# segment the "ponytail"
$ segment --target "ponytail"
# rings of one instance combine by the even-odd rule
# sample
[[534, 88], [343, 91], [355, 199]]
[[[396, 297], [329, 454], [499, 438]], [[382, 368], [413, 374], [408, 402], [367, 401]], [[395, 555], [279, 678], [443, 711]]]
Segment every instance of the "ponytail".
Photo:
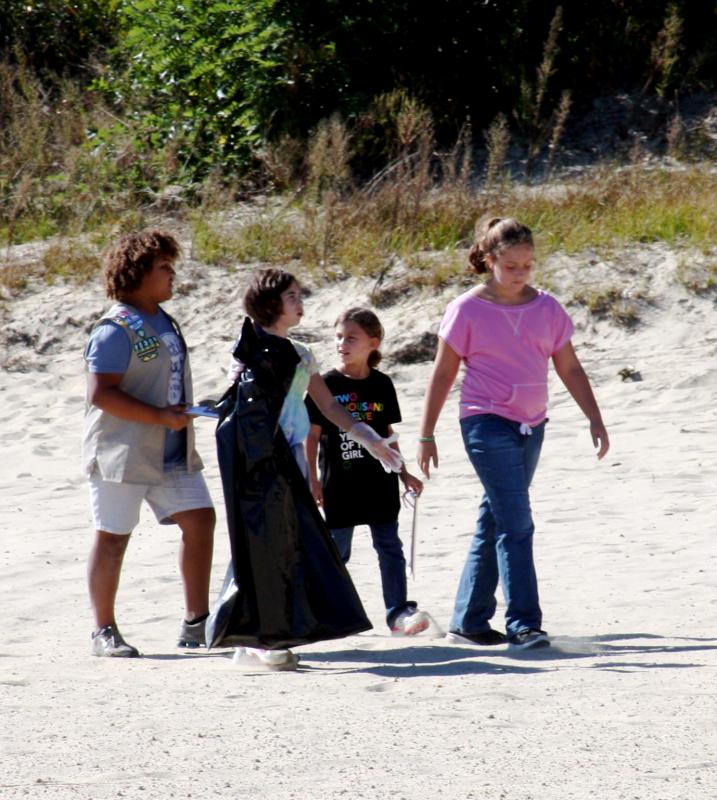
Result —
[[532, 232], [529, 228], [513, 218], [492, 217], [479, 219], [476, 224], [474, 242], [469, 252], [468, 260], [474, 271], [478, 274], [488, 273], [487, 257], [499, 254], [504, 248], [522, 244], [528, 244], [533, 246]]

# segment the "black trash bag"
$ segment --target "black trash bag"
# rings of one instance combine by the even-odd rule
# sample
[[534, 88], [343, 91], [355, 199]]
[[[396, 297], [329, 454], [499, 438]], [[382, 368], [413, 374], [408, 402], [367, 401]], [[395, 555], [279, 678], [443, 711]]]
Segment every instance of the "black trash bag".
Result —
[[206, 623], [206, 646], [251, 646], [271, 649], [286, 648], [355, 634], [372, 628], [349, 575], [338, 554], [305, 480], [278, 423], [281, 408], [300, 358], [289, 340], [258, 331], [247, 317], [233, 355], [246, 366], [242, 374], [217, 405], [220, 415], [216, 433], [219, 465], [222, 479], [232, 557], [222, 589]]

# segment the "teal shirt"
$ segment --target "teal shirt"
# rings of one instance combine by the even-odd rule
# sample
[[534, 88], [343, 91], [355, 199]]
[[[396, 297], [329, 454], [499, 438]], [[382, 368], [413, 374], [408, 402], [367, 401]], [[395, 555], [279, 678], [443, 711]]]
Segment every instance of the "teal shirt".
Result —
[[283, 404], [279, 420], [280, 425], [289, 445], [293, 447], [303, 443], [308, 436], [310, 429], [310, 422], [307, 409], [304, 401], [311, 376], [319, 372], [318, 365], [314, 356], [310, 349], [300, 343], [290, 340], [301, 359], [297, 365], [292, 383]]

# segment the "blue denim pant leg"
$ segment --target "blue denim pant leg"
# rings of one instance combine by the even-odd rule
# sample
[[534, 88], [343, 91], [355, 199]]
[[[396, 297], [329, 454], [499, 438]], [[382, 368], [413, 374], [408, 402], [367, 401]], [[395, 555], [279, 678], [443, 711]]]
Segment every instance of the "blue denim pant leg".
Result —
[[[391, 626], [394, 620], [404, 609], [417, 607], [415, 603], [407, 600], [406, 564], [401, 541], [398, 535], [398, 521], [389, 523], [369, 525], [373, 545], [378, 557], [387, 625]], [[329, 530], [344, 563], [348, 563], [351, 553], [351, 547], [354, 528], [349, 527]]]
[[480, 505], [474, 535], [471, 542], [458, 587], [454, 609], [449, 630], [465, 633], [481, 633], [490, 629], [489, 622], [495, 614], [497, 604], [495, 594], [498, 586], [499, 574], [496, 545], [495, 522], [488, 499], [485, 495]]
[[331, 536], [336, 546], [340, 556], [344, 564], [348, 563], [350, 559], [354, 527], [346, 527], [344, 528], [338, 528], [330, 529]]
[[492, 415], [476, 415], [461, 420], [461, 426], [466, 450], [485, 490], [481, 504], [475, 532], [459, 584], [451, 629], [467, 633], [477, 633], [487, 630], [496, 607], [495, 594], [499, 575], [506, 604], [506, 628], [509, 636], [525, 628], [540, 628], [542, 621], [532, 549], [534, 528], [528, 491], [538, 462], [544, 434], [545, 422], [533, 429], [532, 435], [521, 434], [517, 423]]

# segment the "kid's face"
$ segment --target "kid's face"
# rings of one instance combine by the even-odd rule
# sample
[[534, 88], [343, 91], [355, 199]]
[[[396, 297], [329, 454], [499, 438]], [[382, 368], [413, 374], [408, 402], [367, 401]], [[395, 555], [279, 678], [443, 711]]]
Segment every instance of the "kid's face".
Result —
[[534, 247], [528, 243], [507, 247], [498, 254], [488, 258], [488, 264], [491, 271], [493, 280], [509, 293], [519, 292], [527, 285], [534, 262]]
[[175, 259], [167, 255], [155, 256], [151, 269], [146, 273], [138, 290], [144, 299], [152, 302], [161, 303], [171, 298], [173, 293], [173, 283], [176, 272], [174, 268]]
[[298, 283], [295, 280], [285, 291], [281, 293], [282, 307], [282, 313], [280, 319], [281, 324], [287, 328], [292, 328], [299, 324], [304, 313], [303, 306], [303, 301], [301, 289]]
[[358, 367], [367, 364], [370, 353], [379, 348], [380, 342], [378, 338], [369, 336], [363, 328], [354, 321], [344, 321], [337, 325], [335, 331], [335, 344], [337, 353], [342, 365]]

